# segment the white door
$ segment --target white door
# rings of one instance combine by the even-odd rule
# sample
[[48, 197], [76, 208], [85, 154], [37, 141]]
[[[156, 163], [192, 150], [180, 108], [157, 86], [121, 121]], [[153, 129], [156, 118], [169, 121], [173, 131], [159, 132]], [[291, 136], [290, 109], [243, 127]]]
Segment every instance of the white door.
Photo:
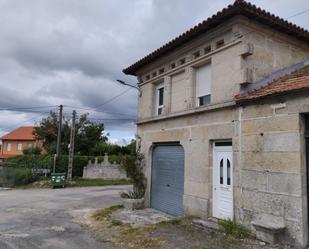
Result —
[[213, 216], [220, 219], [233, 219], [233, 173], [232, 146], [218, 146], [220, 145], [214, 147], [214, 157], [213, 163], [214, 161], [213, 170]]

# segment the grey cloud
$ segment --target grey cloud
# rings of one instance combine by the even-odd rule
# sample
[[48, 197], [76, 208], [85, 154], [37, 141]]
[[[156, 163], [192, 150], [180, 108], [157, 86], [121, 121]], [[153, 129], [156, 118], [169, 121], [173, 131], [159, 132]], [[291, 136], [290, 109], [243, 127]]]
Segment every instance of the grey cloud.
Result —
[[[122, 69], [186, 30], [233, 2], [232, 0], [211, 1], [199, 0], [129, 0], [91, 0], [87, 1], [65, 0], [0, 0], [0, 14], [1, 18], [0, 27], [0, 107], [56, 105], [62, 104], [76, 107], [91, 108], [99, 105], [127, 89], [114, 82], [119, 78], [134, 84], [137, 79], [122, 74]], [[89, 110], [90, 117], [97, 118], [119, 119], [105, 121], [107, 129], [113, 133], [121, 141], [120, 135], [134, 135], [135, 127], [132, 121], [120, 120], [126, 116], [115, 113], [136, 114], [137, 100], [137, 92], [132, 89], [117, 99], [95, 110]], [[287, 17], [309, 8], [307, 0], [294, 1], [284, 0], [273, 1], [261, 0], [253, 2], [262, 7], [283, 17]], [[17, 125], [34, 117], [31, 121], [25, 123], [30, 124], [42, 117], [39, 113], [0, 112], [0, 133], [7, 131]], [[308, 28], [308, 14], [292, 18], [291, 21]], [[65, 113], [69, 116], [73, 109], [65, 106]], [[87, 112], [87, 110], [77, 109], [79, 114]], [[39, 109], [43, 112], [49, 109]]]

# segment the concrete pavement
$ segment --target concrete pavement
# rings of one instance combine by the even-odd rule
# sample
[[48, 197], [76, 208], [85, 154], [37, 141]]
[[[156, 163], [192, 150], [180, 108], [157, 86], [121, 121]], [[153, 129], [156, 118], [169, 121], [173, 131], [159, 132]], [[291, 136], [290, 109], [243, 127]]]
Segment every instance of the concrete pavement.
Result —
[[38, 189], [18, 190], [0, 191], [0, 249], [89, 249], [94, 249], [115, 248], [110, 245], [102, 243], [95, 240], [88, 231], [73, 221], [72, 213], [89, 209], [94, 209], [107, 207], [121, 203], [119, 196], [119, 192], [124, 191], [129, 186], [110, 186], [106, 187], [90, 187], [78, 188], [56, 189]]

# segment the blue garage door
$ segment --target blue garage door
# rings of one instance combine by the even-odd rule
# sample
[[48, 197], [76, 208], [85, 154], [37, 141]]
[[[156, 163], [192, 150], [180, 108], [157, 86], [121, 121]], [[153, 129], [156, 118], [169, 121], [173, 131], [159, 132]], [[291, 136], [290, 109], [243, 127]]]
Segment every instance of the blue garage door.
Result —
[[183, 215], [183, 204], [184, 182], [184, 151], [181, 145], [158, 145], [153, 149], [152, 160], [152, 170], [151, 193], [151, 207], [172, 215], [179, 216]]

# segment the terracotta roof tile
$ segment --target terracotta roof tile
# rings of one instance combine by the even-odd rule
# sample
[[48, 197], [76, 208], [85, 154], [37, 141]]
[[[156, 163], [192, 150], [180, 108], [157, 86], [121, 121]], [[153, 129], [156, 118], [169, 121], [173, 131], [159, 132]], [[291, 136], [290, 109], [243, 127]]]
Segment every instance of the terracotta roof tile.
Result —
[[122, 71], [126, 74], [136, 75], [136, 71], [150, 62], [163, 56], [167, 53], [172, 51], [178, 47], [198, 36], [214, 28], [222, 23], [227, 20], [233, 17], [238, 15], [242, 15], [261, 23], [272, 27], [273, 28], [292, 36], [295, 38], [309, 42], [309, 31], [283, 19], [260, 8], [250, 3], [243, 0], [236, 0], [233, 4], [228, 6], [210, 17], [206, 20], [198, 24], [189, 30], [185, 32], [180, 35], [146, 56]]
[[309, 65], [307, 65], [291, 73], [286, 74], [278, 78], [273, 80], [266, 85], [258, 89], [254, 89], [244, 93], [236, 95], [235, 98], [237, 102], [241, 102], [253, 100], [263, 98], [269, 96], [287, 93], [290, 92], [305, 90], [309, 89]]
[[5, 135], [0, 138], [2, 140], [35, 140], [35, 138], [33, 134], [34, 128], [35, 127], [31, 127], [23, 126], [25, 127], [20, 127]]

